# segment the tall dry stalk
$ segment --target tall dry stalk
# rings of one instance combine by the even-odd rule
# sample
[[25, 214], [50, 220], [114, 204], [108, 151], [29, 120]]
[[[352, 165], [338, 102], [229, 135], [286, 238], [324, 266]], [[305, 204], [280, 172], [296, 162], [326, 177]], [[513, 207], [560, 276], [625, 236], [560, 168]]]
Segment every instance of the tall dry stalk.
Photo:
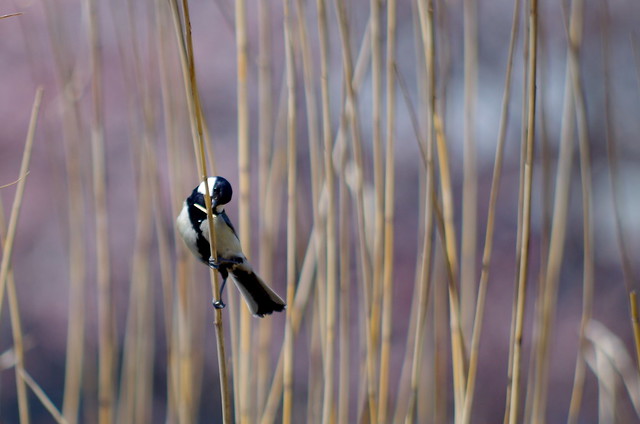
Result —
[[[296, 221], [297, 213], [297, 163], [296, 156], [297, 152], [296, 139], [296, 82], [293, 38], [293, 19], [290, 9], [290, 0], [283, 0], [286, 67], [287, 103], [287, 196], [287, 291], [286, 300], [288, 305], [292, 305], [294, 301], [296, 288], [296, 245], [297, 225]], [[283, 416], [283, 424], [288, 424], [292, 422], [293, 406], [293, 376], [294, 334], [292, 324], [294, 308], [290, 307], [286, 312], [284, 369]]]
[[14, 242], [24, 194], [35, 134], [35, 130], [43, 92], [42, 86], [36, 92], [34, 101], [19, 173], [20, 177], [17, 181], [17, 185], [8, 225], [6, 229], [2, 206], [0, 201], [0, 242], [2, 246], [2, 260], [0, 264], [0, 311], [2, 306], [6, 286], [10, 311], [10, 318], [14, 343], [15, 356], [16, 385], [20, 422], [29, 424], [29, 412], [28, 399], [24, 380], [20, 377], [24, 371], [24, 348], [22, 328], [14, 278], [11, 269], [11, 261]]
[[[565, 27], [568, 42], [569, 64], [571, 80], [576, 107], [576, 118], [578, 129], [582, 194], [583, 220], [583, 297], [582, 314], [579, 333], [578, 350], [575, 367], [573, 388], [569, 410], [569, 422], [577, 422], [578, 414], [583, 396], [586, 373], [586, 365], [582, 354], [587, 347], [586, 332], [592, 316], [594, 289], [594, 260], [593, 247], [592, 206], [591, 202], [592, 190], [589, 139], [586, 106], [582, 85], [581, 71], [579, 61], [579, 45], [576, 40], [571, 38], [569, 28]], [[572, 17], [581, 22], [583, 18], [583, 3], [579, 0], [575, 0], [576, 8], [576, 14]]]
[[[239, 232], [241, 245], [246, 256], [251, 259], [251, 224], [250, 179], [251, 175], [250, 160], [249, 119], [248, 74], [248, 52], [246, 4], [244, 0], [235, 1], [235, 21], [237, 65], [237, 130], [239, 185], [239, 201], [238, 205], [240, 226]], [[253, 403], [250, 389], [251, 363], [251, 314], [247, 308], [240, 307], [240, 331], [238, 355], [234, 361], [234, 384], [236, 391], [235, 400], [237, 421], [244, 424], [251, 422], [251, 407]], [[237, 368], [235, 362], [238, 362]]]
[[[381, 18], [380, 13], [381, 5], [379, 0], [370, 0], [371, 54], [371, 81], [372, 101], [371, 108], [372, 112], [371, 121], [372, 131], [373, 165], [374, 210], [372, 215], [374, 220], [373, 235], [373, 242], [372, 281], [366, 283], [371, 285], [370, 321], [371, 343], [373, 351], [369, 353], [375, 363], [377, 363], [379, 350], [382, 292], [382, 286], [384, 267], [384, 166], [381, 122], [382, 118], [382, 76], [383, 71], [382, 58]], [[379, 394], [378, 402], [382, 399]]]
[[[211, 245], [211, 253], [213, 260], [217, 260], [217, 253], [215, 233], [213, 222], [211, 199], [208, 184], [208, 178], [205, 149], [203, 137], [203, 126], [201, 109], [199, 101], [195, 70], [188, 2], [183, 0], [184, 24], [184, 30], [180, 18], [176, 0], [172, 0], [171, 7], [175, 30], [178, 41], [178, 47], [191, 125], [191, 129], [200, 178], [205, 183], [205, 200], [209, 230], [209, 238]], [[231, 422], [231, 397], [229, 389], [226, 350], [221, 310], [217, 308], [214, 312], [214, 323], [215, 329], [222, 412], [223, 423]], [[214, 299], [219, 296], [219, 285], [217, 273], [210, 268], [210, 276], [212, 292]]]
[[[28, 397], [25, 381], [20, 377], [20, 373], [24, 372], [24, 336], [22, 328], [19, 305], [16, 290], [16, 285], [13, 271], [10, 269], [6, 277], [6, 286], [11, 325], [11, 329], [14, 347], [15, 362], [14, 366], [16, 374], [16, 387], [18, 402], [18, 411], [21, 424], [30, 422], [30, 417]], [[0, 243], [4, 246], [6, 229], [5, 224], [5, 220], [2, 203], [0, 198]]]
[[[334, 360], [334, 348], [336, 317], [337, 267], [337, 255], [338, 241], [336, 235], [336, 205], [335, 178], [332, 155], [333, 147], [330, 106], [328, 64], [328, 38], [326, 5], [325, 0], [318, 0], [317, 5], [319, 42], [320, 46], [320, 77], [322, 122], [323, 160], [325, 179], [327, 206], [324, 232], [326, 239], [326, 299], [325, 328], [326, 334], [324, 358], [324, 384], [323, 409], [322, 414], [324, 423], [333, 422]], [[345, 347], [345, 327], [343, 322], [341, 326], [340, 374], [338, 416], [338, 422], [345, 422], [348, 418], [348, 399], [349, 371], [344, 369], [348, 357], [344, 357]], [[340, 309], [341, 320], [344, 319], [345, 310], [342, 303]], [[347, 293], [340, 293], [348, 297]]]
[[[548, 253], [547, 267], [545, 271], [544, 292], [536, 321], [538, 336], [536, 342], [534, 388], [532, 403], [532, 420], [542, 419], [542, 415], [546, 409], [548, 384], [549, 354], [549, 347], [555, 314], [559, 281], [560, 270], [563, 260], [565, 239], [566, 235], [572, 162], [573, 161], [574, 115], [576, 107], [571, 76], [570, 63], [566, 67], [560, 150], [559, 154], [550, 242]], [[577, 15], [578, 2], [573, 2], [569, 26], [569, 37], [575, 43], [580, 42], [582, 31], [582, 25]]]
[[110, 265], [108, 220], [106, 190], [106, 161], [104, 143], [104, 124], [101, 37], [98, 15], [98, 6], [96, 0], [86, 0], [89, 13], [89, 37], [91, 53], [91, 76], [92, 112], [91, 147], [91, 163], [93, 182], [93, 205], [95, 209], [96, 241], [96, 273], [98, 294], [99, 358], [98, 368], [99, 376], [98, 402], [99, 406], [99, 423], [104, 424], [112, 423], [114, 418], [114, 407], [116, 358], [114, 354], [117, 350], [114, 326], [114, 320]]
[[395, 84], [396, 36], [396, 0], [390, 0], [387, 4], [387, 37], [386, 72], [386, 155], [384, 191], [384, 243], [382, 291], [382, 319], [380, 359], [379, 400], [378, 422], [382, 424], [387, 422], [389, 379], [391, 348], [392, 316], [393, 309], [394, 235], [395, 195], [395, 131], [396, 95]]
[[17, 180], [16, 192], [12, 206], [6, 236], [3, 245], [2, 253], [3, 251], [2, 259], [0, 263], [0, 313], [3, 304], [7, 278], [10, 268], [14, 242], [26, 183], [26, 177], [30, 162], [39, 109], [42, 97], [42, 88], [38, 88], [33, 104], [31, 117], [21, 163], [19, 175], [22, 177]]
[[491, 186], [481, 271], [480, 281], [478, 285], [478, 290], [469, 357], [469, 367], [461, 423], [466, 424], [470, 422], [474, 396], [479, 357], [479, 348], [485, 309], [493, 244], [493, 236], [495, 225], [495, 218], [498, 193], [502, 171], [504, 149], [507, 129], [514, 52], [519, 27], [520, 1], [516, 0], [514, 7], [504, 87], [498, 135]]
[[[267, 195], [269, 168], [272, 150], [272, 130], [274, 126], [272, 122], [275, 118], [272, 108], [273, 95], [272, 90], [272, 58], [271, 37], [272, 33], [271, 24], [271, 2], [267, 0], [260, 0], [258, 4], [258, 27], [259, 32], [258, 47], [258, 136], [258, 174], [260, 182], [258, 200], [259, 209], [266, 212], [259, 215], [259, 232], [260, 272], [265, 281], [272, 281], [273, 276], [272, 267], [274, 256], [274, 239], [270, 229], [277, 225], [273, 220], [269, 220], [267, 210], [272, 197]], [[253, 421], [257, 422], [265, 403], [268, 390], [268, 381], [270, 377], [271, 357], [268, 353], [271, 341], [272, 329], [272, 320], [262, 320], [258, 325], [255, 362], [256, 376], [256, 417]]]
[[344, 116], [348, 119], [355, 165], [355, 174], [353, 191], [357, 218], [358, 238], [362, 284], [363, 288], [363, 301], [366, 306], [362, 312], [365, 316], [365, 324], [367, 384], [369, 415], [371, 422], [377, 421], [376, 377], [375, 360], [375, 349], [369, 309], [371, 304], [372, 298], [370, 283], [371, 279], [371, 263], [366, 244], [365, 231], [365, 217], [363, 191], [363, 165], [360, 118], [358, 110], [356, 93], [353, 86], [353, 77], [354, 73], [353, 62], [350, 47], [350, 40], [349, 27], [344, 3], [335, 0], [339, 30], [344, 84], [346, 92], [347, 103], [343, 111]]
[[526, 142], [522, 149], [526, 152], [524, 158], [522, 220], [522, 236], [519, 248], [521, 261], [517, 278], [517, 304], [515, 320], [515, 336], [513, 340], [512, 387], [509, 411], [509, 424], [517, 423], [519, 409], [521, 362], [527, 280], [529, 244], [530, 237], [533, 164], [533, 157], [535, 134], [536, 90], [537, 52], [537, 0], [530, 0], [528, 13], [529, 35], [528, 55], [529, 53], [527, 91], [527, 105]]
[[461, 264], [460, 276], [461, 292], [461, 320], [466, 340], [470, 340], [473, 315], [473, 305], [476, 298], [476, 285], [477, 221], [478, 176], [476, 161], [475, 118], [476, 114], [478, 67], [478, 38], [477, 9], [476, 2], [472, 0], [464, 0], [463, 5], [464, 71], [464, 83], [463, 170]]

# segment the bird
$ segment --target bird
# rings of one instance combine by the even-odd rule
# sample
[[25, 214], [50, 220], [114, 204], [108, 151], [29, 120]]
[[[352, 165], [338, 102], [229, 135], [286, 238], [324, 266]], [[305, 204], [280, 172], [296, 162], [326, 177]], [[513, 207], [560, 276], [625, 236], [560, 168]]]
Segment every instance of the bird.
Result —
[[224, 206], [230, 202], [232, 197], [232, 188], [230, 183], [222, 176], [207, 177], [211, 200], [216, 243], [217, 259], [212, 259], [210, 243], [209, 225], [205, 203], [205, 181], [201, 182], [184, 201], [181, 211], [176, 219], [176, 227], [189, 250], [202, 262], [215, 269], [220, 273], [222, 280], [218, 300], [213, 299], [213, 305], [217, 310], [226, 307], [222, 299], [222, 294], [227, 279], [230, 273], [252, 315], [260, 317], [286, 309], [286, 304], [281, 297], [266, 284], [256, 273], [244, 254], [236, 231], [225, 211]]

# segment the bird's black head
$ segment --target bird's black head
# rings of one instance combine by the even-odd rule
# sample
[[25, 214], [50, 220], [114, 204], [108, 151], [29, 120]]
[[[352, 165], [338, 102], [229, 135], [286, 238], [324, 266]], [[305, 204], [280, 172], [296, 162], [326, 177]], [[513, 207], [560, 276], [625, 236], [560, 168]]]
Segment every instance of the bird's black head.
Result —
[[[225, 178], [218, 176], [214, 177], [209, 177], [207, 181], [212, 201], [213, 214], [218, 213], [222, 210], [217, 208], [230, 202], [232, 197], [232, 188], [230, 184]], [[199, 220], [206, 219], [206, 205], [204, 195], [206, 191], [204, 182], [203, 182], [194, 189], [191, 195], [187, 200], [187, 204], [190, 210], [189, 212], [198, 218]]]

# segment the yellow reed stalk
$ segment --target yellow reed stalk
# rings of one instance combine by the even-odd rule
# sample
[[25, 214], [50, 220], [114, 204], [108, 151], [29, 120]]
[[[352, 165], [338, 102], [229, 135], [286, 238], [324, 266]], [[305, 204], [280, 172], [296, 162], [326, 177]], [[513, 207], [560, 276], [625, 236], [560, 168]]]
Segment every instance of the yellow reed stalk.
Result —
[[373, 336], [369, 309], [371, 305], [372, 299], [370, 284], [371, 278], [371, 264], [366, 243], [365, 232], [365, 221], [363, 190], [363, 163], [359, 113], [357, 107], [357, 100], [353, 84], [353, 63], [350, 48], [350, 39], [349, 30], [344, 3], [336, 0], [335, 5], [337, 12], [342, 55], [343, 77], [346, 90], [347, 103], [343, 111], [350, 123], [351, 137], [353, 145], [353, 155], [355, 163], [355, 198], [362, 280], [364, 303], [365, 327], [367, 376], [367, 385], [369, 412], [369, 417], [372, 422], [377, 422], [376, 371], [375, 365], [376, 347], [373, 343]]
[[476, 284], [477, 218], [478, 177], [476, 160], [476, 145], [475, 136], [478, 66], [478, 43], [477, 2], [473, 0], [464, 0], [463, 7], [464, 70], [464, 85], [463, 164], [463, 174], [461, 252], [460, 288], [461, 292], [461, 320], [466, 340], [470, 340], [473, 315], [473, 307], [476, 297]]
[[[586, 103], [582, 89], [579, 59], [579, 40], [572, 38], [569, 29], [565, 27], [569, 48], [569, 63], [574, 99], [576, 107], [576, 118], [578, 129], [582, 194], [583, 218], [583, 297], [582, 314], [579, 333], [579, 350], [577, 355], [568, 422], [573, 423], [577, 422], [578, 415], [583, 397], [586, 366], [583, 353], [588, 344], [586, 337], [586, 329], [591, 319], [593, 306], [594, 284], [593, 230], [591, 214], [592, 204], [591, 206], [592, 188], [588, 126], [586, 108]], [[572, 20], [583, 21], [583, 4], [581, 0], [576, 0]]]
[[[20, 372], [24, 372], [24, 337], [22, 329], [19, 305], [17, 298], [15, 281], [13, 271], [10, 269], [6, 277], [7, 279], [6, 285], [10, 316], [12, 334], [14, 346], [15, 363], [14, 365], [16, 373], [16, 387], [18, 402], [18, 407], [20, 422], [22, 424], [28, 424], [30, 421], [29, 407], [26, 387], [24, 380], [20, 378]], [[2, 203], [0, 199], [0, 242], [4, 247], [5, 237], [5, 221]]]
[[39, 109], [42, 97], [43, 89], [39, 86], [35, 96], [20, 169], [22, 177], [18, 179], [14, 200], [11, 211], [9, 223], [5, 233], [4, 216], [0, 212], [0, 228], [2, 248], [2, 260], [0, 266], [0, 311], [3, 303], [5, 288], [7, 288], [8, 300], [10, 311], [10, 318], [14, 342], [15, 355], [16, 385], [20, 422], [29, 424], [29, 413], [28, 400], [24, 382], [19, 375], [24, 372], [24, 355], [23, 336], [20, 321], [20, 316], [13, 274], [10, 267], [14, 241], [23, 198], [32, 150]]
[[[297, 228], [296, 221], [297, 195], [296, 124], [296, 82], [293, 40], [293, 19], [290, 10], [290, 0], [283, 0], [284, 16], [284, 36], [286, 61], [287, 109], [287, 161], [288, 167], [287, 214], [287, 304], [292, 305], [295, 297], [296, 271], [296, 232]], [[290, 307], [286, 314], [285, 337], [285, 348], [283, 376], [284, 385], [283, 400], [283, 424], [288, 424], [292, 423], [293, 401], [293, 374], [294, 336], [292, 324], [294, 309]]]
[[387, 4], [387, 44], [386, 67], [386, 97], [387, 101], [386, 112], [386, 164], [384, 206], [384, 263], [382, 299], [382, 321], [381, 336], [378, 423], [383, 424], [387, 422], [387, 418], [389, 383], [388, 379], [390, 363], [393, 302], [393, 281], [395, 190], [395, 110], [396, 106], [395, 95], [396, 27], [396, 0], [389, 0]]
[[529, 42], [528, 51], [529, 55], [527, 89], [528, 95], [526, 144], [522, 147], [525, 151], [522, 217], [522, 236], [520, 249], [520, 262], [517, 290], [517, 306], [515, 320], [515, 336], [513, 342], [513, 355], [512, 388], [509, 411], [509, 424], [517, 423], [519, 408], [521, 361], [527, 279], [530, 230], [531, 198], [533, 168], [533, 152], [535, 129], [536, 84], [537, 44], [537, 0], [531, 0], [528, 16], [529, 24]]
[[638, 306], [637, 295], [637, 291], [633, 290], [629, 295], [630, 307], [630, 313], [632, 322], [634, 338], [634, 342], [636, 354], [636, 364], [640, 369], [640, 316]]
[[[258, 91], [259, 95], [258, 130], [259, 157], [258, 161], [259, 187], [258, 203], [260, 210], [266, 211], [270, 197], [267, 196], [267, 188], [270, 158], [272, 149], [272, 122], [274, 118], [272, 110], [273, 97], [272, 93], [271, 46], [271, 15], [270, 11], [271, 1], [267, 0], [259, 0], [258, 5], [258, 27], [259, 33], [258, 42], [259, 46], [258, 59]], [[257, 344], [255, 351], [256, 377], [256, 416], [252, 419], [256, 422], [261, 414], [266, 398], [271, 365], [269, 352], [272, 332], [272, 320], [262, 320], [258, 323]], [[274, 252], [274, 243], [268, 229], [276, 225], [273, 221], [268, 221], [266, 212], [259, 215], [259, 232], [260, 272], [265, 281], [272, 281], [273, 274], [272, 267]]]
[[[294, 309], [294, 314], [292, 315], [291, 328], [294, 338], [299, 330], [308, 300], [313, 288], [313, 274], [316, 263], [317, 256], [315, 250], [314, 233], [314, 229], [309, 240], [300, 273], [299, 281], [295, 295], [294, 303], [287, 306], [287, 309]], [[279, 401], [282, 395], [284, 375], [283, 370], [287, 345], [283, 345], [280, 351], [279, 357], [274, 376], [263, 413], [260, 418], [259, 422], [263, 424], [270, 424], [274, 422], [276, 413], [279, 406]]]
[[[311, 172], [311, 205], [317, 245], [316, 250], [318, 257], [316, 275], [316, 302], [318, 307], [312, 319], [319, 319], [319, 343], [314, 343], [309, 355], [314, 357], [321, 356], [325, 364], [327, 359], [333, 361], [333, 353], [335, 349], [335, 333], [336, 309], [335, 300], [327, 300], [326, 292], [330, 290], [327, 285], [327, 261], [326, 256], [335, 252], [326, 248], [326, 214], [320, 213], [321, 196], [326, 195], [321, 190], [324, 177], [322, 157], [320, 155], [318, 120], [313, 57], [307, 29], [305, 3], [300, 0], [295, 0], [299, 46], [302, 60], [309, 150], [309, 156]], [[307, 410], [311, 413], [316, 405], [311, 403], [317, 399], [323, 405], [324, 411], [333, 410], [332, 406], [327, 410], [327, 405], [333, 403], [333, 367], [323, 366], [324, 371], [330, 371], [330, 376], [325, 372], [324, 397], [309, 398], [309, 406]], [[322, 378], [314, 379], [309, 381], [310, 393], [322, 393]], [[322, 375], [322, 373], [310, 373], [310, 378]], [[318, 416], [324, 413], [318, 410]]]
[[114, 408], [115, 383], [114, 379], [116, 366], [115, 361], [116, 344], [111, 286], [108, 221], [106, 195], [106, 170], [104, 142], [103, 92], [102, 79], [102, 61], [99, 20], [96, 0], [87, 0], [89, 33], [91, 56], [92, 118], [91, 145], [93, 188], [93, 200], [95, 211], [96, 239], [96, 270], [98, 297], [98, 332], [99, 342], [98, 363], [99, 383], [98, 388], [99, 420], [100, 424], [107, 424], [113, 422]]
[[[336, 313], [337, 260], [336, 217], [335, 178], [332, 159], [333, 147], [331, 124], [328, 72], [328, 38], [326, 10], [326, 4], [324, 0], [317, 0], [318, 28], [320, 47], [320, 76], [322, 108], [322, 135], [324, 150], [324, 168], [327, 205], [326, 219], [322, 221], [314, 220], [317, 225], [324, 226], [320, 232], [326, 240], [326, 249], [324, 257], [326, 261], [326, 267], [324, 271], [325, 282], [319, 274], [317, 282], [323, 283], [326, 290], [326, 296], [324, 304], [319, 301], [319, 305], [321, 322], [320, 328], [325, 330], [324, 361], [324, 386], [322, 416], [323, 423], [333, 422], [334, 416], [334, 382], [335, 368], [334, 364]], [[339, 401], [339, 411], [343, 416], [346, 407], [341, 397], [346, 395], [348, 403], [348, 387], [344, 388], [340, 384]], [[340, 373], [340, 383], [349, 385]], [[318, 258], [319, 266], [323, 258], [322, 254]], [[303, 54], [310, 49], [303, 47]], [[321, 324], [324, 316], [324, 326]]]
[[[168, 23], [168, 4], [160, 1], [155, 9], [155, 36], [158, 59], [162, 100], [163, 123], [168, 153], [169, 165], [168, 173], [170, 182], [169, 187], [171, 202], [171, 216], [177, 216], [179, 212], [178, 208], [181, 203], [182, 192], [178, 195], [180, 185], [178, 181], [181, 175], [180, 168], [181, 162], [175, 135], [175, 128], [174, 124], [175, 116], [174, 104], [170, 99], [175, 98], [172, 94], [169, 73], [171, 68], [165, 49], [169, 42], [166, 31], [162, 30]], [[174, 345], [177, 338], [173, 329], [173, 320], [177, 314], [178, 308], [173, 307], [175, 288], [172, 278], [184, 275], [177, 271], [184, 266], [186, 260], [185, 251], [176, 244], [176, 262], [175, 273], [170, 268], [169, 253], [165, 231], [157, 230], [161, 266], [165, 332], [167, 355], [167, 420], [177, 421], [178, 397], [188, 395], [188, 391], [178, 390], [180, 378], [177, 374], [178, 368], [175, 364], [178, 350]], [[164, 224], [160, 216], [155, 214], [156, 228]], [[155, 202], [159, 202], [161, 197], [154, 195]], [[181, 401], [179, 405], [184, 405], [188, 402]]]
[[379, 347], [383, 274], [384, 270], [384, 233], [385, 229], [384, 212], [385, 205], [384, 196], [384, 165], [381, 126], [382, 92], [382, 58], [380, 4], [379, 0], [370, 0], [371, 56], [372, 110], [373, 180], [373, 187], [375, 192], [374, 203], [373, 251], [372, 276], [371, 284], [372, 290], [370, 309], [371, 320], [370, 324], [371, 342], [374, 349], [372, 353], [373, 361], [377, 364]]
[[[235, 22], [237, 65], [237, 130], [239, 185], [239, 229], [240, 240], [244, 253], [251, 259], [251, 227], [250, 178], [251, 174], [250, 163], [249, 114], [248, 84], [247, 80], [248, 68], [248, 47], [246, 21], [246, 0], [237, 0], [235, 4]], [[234, 386], [238, 386], [235, 401], [238, 422], [245, 424], [251, 422], [251, 415], [252, 397], [250, 392], [251, 360], [251, 315], [248, 309], [241, 307], [239, 312], [240, 316], [240, 336], [238, 353], [239, 355], [237, 380], [234, 379]]]
[[67, 327], [67, 338], [63, 406], [63, 415], [72, 424], [77, 422], [80, 403], [85, 348], [84, 344], [85, 336], [84, 331], [85, 315], [86, 253], [84, 233], [81, 229], [86, 227], [85, 198], [83, 184], [86, 179], [81, 170], [81, 163], [84, 155], [77, 153], [84, 145], [83, 124], [80, 116], [79, 101], [72, 88], [75, 84], [77, 76], [68, 72], [69, 63], [64, 60], [69, 54], [66, 48], [69, 44], [58, 32], [54, 10], [50, 3], [45, 1], [44, 4], [48, 33], [54, 60], [57, 82], [62, 92], [62, 122], [64, 137], [65, 164], [67, 191], [67, 227], [74, 230], [69, 232], [69, 317]]
[[[548, 387], [549, 359], [549, 350], [557, 300], [560, 270], [563, 258], [568, 211], [568, 203], [573, 155], [574, 120], [573, 115], [576, 107], [571, 78], [570, 67], [568, 63], [565, 78], [565, 86], [560, 148], [557, 173], [551, 234], [547, 265], [545, 272], [545, 287], [538, 325], [539, 331], [539, 339], [536, 345], [535, 362], [534, 388], [531, 411], [533, 420], [542, 419], [542, 415], [546, 409]], [[582, 24], [574, 13], [578, 2], [573, 2], [569, 32], [571, 39], [575, 42], [581, 39], [582, 29]]]
[[[3, 244], [2, 253], [2, 258], [0, 264], [0, 311], [1, 313], [3, 303], [6, 284], [10, 268], [14, 242], [26, 183], [26, 179], [20, 179], [16, 188], [14, 200], [12, 206], [5, 239]], [[26, 139], [20, 169], [19, 175], [25, 175], [28, 169], [30, 162], [36, 127], [43, 89], [39, 87], [36, 92]]]
[[495, 224], [495, 215], [502, 168], [506, 132], [508, 117], [514, 52], [519, 25], [520, 7], [520, 1], [516, 0], [514, 7], [506, 73], [502, 102], [501, 113], [490, 195], [485, 237], [481, 272], [474, 318], [469, 359], [469, 365], [461, 423], [466, 424], [470, 422], [474, 396], [479, 354], [479, 347], [482, 330], [488, 285]]
[[[185, 23], [183, 33], [176, 0], [171, 2], [175, 30], [178, 41], [184, 84], [192, 129], [193, 141], [200, 177], [205, 185], [205, 203], [207, 210], [212, 259], [217, 260], [217, 253], [215, 233], [211, 205], [211, 199], [208, 184], [208, 179], [205, 149], [203, 137], [203, 127], [201, 109], [197, 94], [198, 90], [196, 80], [188, 2], [183, 0], [183, 7]], [[217, 308], [214, 312], [214, 321], [218, 361], [223, 423], [231, 422], [231, 400], [229, 388], [225, 341], [221, 310]], [[219, 286], [217, 274], [214, 270], [210, 268], [210, 276], [212, 292], [215, 299], [219, 294]]]

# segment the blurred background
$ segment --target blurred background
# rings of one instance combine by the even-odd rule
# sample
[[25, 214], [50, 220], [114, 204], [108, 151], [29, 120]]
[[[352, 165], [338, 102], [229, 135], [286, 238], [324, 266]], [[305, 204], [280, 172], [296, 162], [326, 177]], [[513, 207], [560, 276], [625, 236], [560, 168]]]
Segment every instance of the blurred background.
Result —
[[[452, 355], [448, 285], [457, 286], [464, 351], [462, 373], [467, 375], [499, 130], [504, 125], [504, 157], [499, 187], [471, 422], [496, 423], [507, 414], [512, 314], [521, 260], [518, 255], [522, 140], [526, 139], [527, 69], [527, 1], [519, 4], [508, 112], [501, 117], [515, 2], [446, 0], [424, 3], [398, 1], [392, 38], [387, 32], [392, 2], [326, 2], [328, 115], [335, 185], [325, 188], [321, 46], [318, 5], [324, 1], [189, 1], [194, 59], [210, 174], [226, 176], [234, 188], [234, 199], [226, 208], [258, 273], [284, 298], [288, 281], [307, 288], [308, 299], [298, 311], [300, 323], [293, 342], [292, 422], [369, 422], [374, 412], [378, 422], [401, 422], [415, 404], [415, 422], [462, 422]], [[6, 0], [0, 7], [0, 21], [0, 190], [3, 242], [20, 182], [4, 187], [21, 177], [21, 163], [37, 88], [43, 91], [10, 262], [3, 247], [8, 279], [0, 284], [0, 422], [98, 422], [100, 404], [113, 412], [108, 422], [222, 422], [211, 291], [207, 270], [187, 253], [172, 224], [184, 200], [200, 181], [190, 121], [189, 90], [180, 56], [187, 38], [184, 6], [169, 0]], [[639, 422], [640, 392], [629, 295], [638, 286], [640, 239], [640, 142], [640, 33], [640, 4], [633, 2], [542, 1], [538, 5], [537, 79], [530, 236], [517, 422]], [[285, 335], [286, 314], [247, 319], [231, 285], [223, 316], [236, 422], [282, 420], [280, 390], [265, 413]], [[446, 149], [433, 148], [434, 180], [428, 180], [423, 153], [434, 140], [429, 99], [427, 8], [433, 3], [436, 104]], [[296, 144], [296, 217], [288, 216], [288, 142]], [[287, 21], [291, 40], [294, 120], [287, 121]], [[430, 183], [453, 233], [442, 234], [425, 194]], [[355, 107], [349, 110], [344, 41], [354, 68]], [[337, 293], [332, 306], [327, 273], [327, 256], [335, 255]], [[328, 250], [325, 223], [333, 213], [339, 246]], [[294, 280], [287, 272], [289, 248], [296, 257]], [[575, 65], [571, 72], [568, 36], [575, 40]], [[366, 398], [371, 385], [380, 401], [375, 409]], [[376, 383], [369, 385], [366, 367], [372, 359]], [[287, 240], [289, 219], [296, 227], [295, 244]], [[421, 286], [430, 294], [422, 310], [418, 301]], [[392, 216], [384, 222], [384, 199], [389, 196]], [[40, 388], [51, 403], [49, 410], [33, 388]], [[426, 275], [420, 271], [424, 258], [433, 259]], [[454, 244], [454, 257], [443, 249], [443, 240]], [[424, 237], [430, 237], [434, 250], [424, 253]], [[16, 347], [17, 319], [21, 325], [21, 348]], [[335, 337], [326, 331], [334, 316]], [[241, 200], [241, 178], [248, 189]], [[425, 321], [415, 329], [421, 309]], [[314, 242], [314, 228], [324, 235]], [[584, 194], [589, 196], [585, 221]]]

